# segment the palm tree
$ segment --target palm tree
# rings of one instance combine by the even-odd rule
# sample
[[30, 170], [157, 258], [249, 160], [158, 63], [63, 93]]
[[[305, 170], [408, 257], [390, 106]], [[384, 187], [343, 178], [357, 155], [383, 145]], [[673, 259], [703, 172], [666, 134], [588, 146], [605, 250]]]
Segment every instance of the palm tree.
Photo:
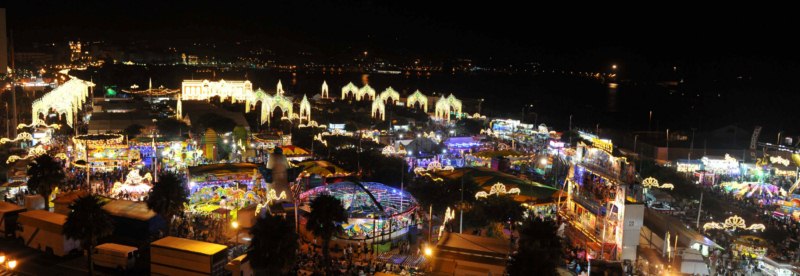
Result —
[[510, 275], [552, 275], [556, 274], [556, 269], [561, 261], [562, 254], [561, 241], [556, 232], [556, 226], [554, 222], [550, 221], [543, 221], [536, 218], [535, 219], [526, 221], [522, 227], [520, 233], [519, 248], [517, 253], [513, 256], [513, 260], [509, 266], [508, 271]]
[[250, 230], [252, 237], [244, 262], [249, 260], [252, 267], [256, 272], [257, 275], [283, 275], [287, 274], [294, 264], [296, 255], [295, 253], [298, 248], [297, 237], [292, 224], [282, 217], [267, 214], [264, 216], [259, 216], [255, 224]]
[[27, 184], [30, 189], [40, 195], [44, 198], [45, 208], [49, 210], [50, 202], [49, 198], [54, 188], [61, 186], [60, 184], [65, 180], [65, 175], [62, 164], [49, 155], [44, 154], [35, 158], [28, 166], [27, 174], [29, 177]]
[[78, 198], [70, 206], [71, 212], [68, 214], [67, 219], [63, 227], [62, 233], [68, 238], [80, 241], [81, 245], [88, 251], [89, 273], [92, 276], [94, 272], [92, 258], [93, 249], [96, 244], [98, 239], [111, 235], [114, 229], [111, 216], [107, 211], [101, 207], [106, 204], [101, 198], [95, 195], [89, 195]]
[[147, 207], [161, 216], [165, 221], [167, 225], [167, 235], [170, 235], [172, 217], [177, 214], [183, 211], [185, 205], [188, 201], [189, 192], [182, 178], [172, 173], [165, 173], [160, 175], [158, 181], [152, 189], [146, 201]]
[[307, 216], [306, 230], [310, 231], [316, 236], [322, 238], [323, 242], [322, 248], [324, 258], [328, 260], [328, 246], [331, 238], [342, 229], [338, 225], [347, 221], [347, 215], [341, 201], [330, 195], [323, 194], [311, 201], [310, 205], [311, 211]]

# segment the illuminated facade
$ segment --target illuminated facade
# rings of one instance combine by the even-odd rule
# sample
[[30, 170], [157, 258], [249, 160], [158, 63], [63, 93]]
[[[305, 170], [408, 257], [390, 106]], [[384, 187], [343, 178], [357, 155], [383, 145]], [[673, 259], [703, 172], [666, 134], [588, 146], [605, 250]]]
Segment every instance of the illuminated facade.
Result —
[[[635, 260], [640, 231], [643, 223], [644, 206], [628, 186], [636, 181], [634, 167], [623, 157], [614, 157], [606, 146], [614, 147], [610, 144], [600, 143], [597, 146], [580, 142], [576, 150], [575, 163], [571, 166], [566, 180], [567, 198], [565, 214], [574, 218], [571, 222], [573, 226], [585, 235], [589, 242], [596, 245], [597, 258], [611, 260]], [[602, 141], [598, 139], [586, 139], [590, 141]]]
[[81, 42], [79, 41], [71, 41], [69, 42], [70, 54], [70, 61], [73, 62], [77, 61], [81, 58], [82, 54], [82, 49]]
[[253, 87], [251, 81], [230, 81], [222, 80], [218, 81], [200, 80], [184, 80], [182, 84], [182, 90], [181, 100], [207, 100], [212, 97], [216, 96], [220, 97], [220, 101], [223, 101], [228, 98], [231, 98], [233, 102], [245, 100], [253, 94]]
[[[222, 80], [218, 82], [214, 82], [206, 80], [184, 80], [182, 87], [182, 91], [181, 100], [207, 100], [215, 96], [220, 97], [220, 101], [230, 98], [233, 103], [240, 102], [245, 102], [245, 112], [249, 113], [252, 107], [261, 102], [260, 119], [261, 124], [270, 123], [270, 115], [280, 107], [282, 117], [290, 119], [293, 115], [293, 105], [291, 99], [285, 96], [281, 81], [278, 81], [275, 96], [270, 96], [264, 91], [260, 89], [253, 91], [251, 81], [228, 81]], [[308, 109], [310, 117], [310, 105]]]

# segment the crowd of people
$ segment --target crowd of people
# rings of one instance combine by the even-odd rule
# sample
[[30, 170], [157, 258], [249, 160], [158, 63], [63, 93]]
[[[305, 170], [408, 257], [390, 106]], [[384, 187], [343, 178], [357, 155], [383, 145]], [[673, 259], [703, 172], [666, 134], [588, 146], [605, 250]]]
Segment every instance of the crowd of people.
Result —
[[[390, 252], [378, 253], [373, 251], [372, 248], [365, 243], [361, 242], [357, 244], [349, 243], [342, 247], [335, 245], [328, 260], [324, 259], [319, 246], [316, 246], [314, 242], [301, 241], [301, 246], [298, 253], [298, 258], [292, 270], [292, 274], [301, 275], [347, 275], [360, 276], [373, 275], [378, 272], [391, 273], [401, 275], [418, 275], [421, 271], [416, 268], [400, 264], [396, 264], [383, 258], [387, 255], [394, 255], [394, 252]], [[419, 255], [419, 248], [413, 253], [412, 246], [408, 243], [401, 243], [396, 250], [398, 255], [405, 255], [406, 258], [412, 258]]]
[[171, 233], [180, 237], [196, 240], [206, 241], [214, 243], [225, 244], [230, 244], [227, 236], [225, 235], [227, 227], [227, 219], [215, 213], [207, 214], [187, 211], [177, 216], [173, 217]]

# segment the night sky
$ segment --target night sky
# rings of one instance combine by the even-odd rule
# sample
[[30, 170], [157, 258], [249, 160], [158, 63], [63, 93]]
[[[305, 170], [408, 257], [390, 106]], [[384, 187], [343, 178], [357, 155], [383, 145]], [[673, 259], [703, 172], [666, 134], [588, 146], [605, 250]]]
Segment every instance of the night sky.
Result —
[[[628, 87], [654, 87], [665, 81], [683, 81], [677, 94], [703, 95], [707, 100], [678, 103], [683, 107], [702, 111], [707, 118], [714, 114], [723, 118], [713, 124], [741, 123], [745, 126], [775, 124], [774, 129], [795, 126], [795, 103], [800, 100], [800, 86], [796, 85], [800, 70], [800, 43], [796, 36], [797, 17], [782, 13], [793, 10], [776, 7], [711, 7], [687, 6], [674, 3], [645, 7], [604, 5], [592, 6], [576, 3], [565, 3], [560, 6], [537, 2], [487, 1], [482, 2], [442, 1], [163, 1], [146, 0], [126, 1], [58, 1], [26, 0], [5, 3], [17, 50], [24, 51], [36, 42], [63, 42], [77, 39], [92, 41], [100, 40], [125, 45], [136, 43], [170, 46], [196, 42], [229, 43], [243, 41], [287, 54], [308, 51], [346, 61], [368, 50], [373, 56], [403, 62], [417, 59], [439, 61], [468, 58], [477, 65], [498, 67], [538, 62], [549, 68], [608, 73], [611, 64], [619, 64], [620, 80], [631, 83]], [[735, 112], [739, 117], [728, 116], [726, 112]], [[674, 110], [674, 106], [663, 106], [664, 110]]]
[[351, 47], [427, 55], [451, 55], [475, 58], [491, 58], [515, 61], [558, 55], [589, 59], [601, 57], [611, 61], [633, 57], [650, 61], [695, 60], [712, 60], [731, 56], [797, 58], [798, 42], [792, 35], [796, 20], [772, 11], [759, 15], [758, 8], [748, 7], [746, 11], [725, 11], [705, 10], [695, 6], [649, 7], [637, 12], [629, 11], [638, 7], [584, 7], [583, 11], [577, 10], [582, 3], [558, 7], [535, 2], [526, 3], [495, 1], [474, 2], [452, 1], [443, 3], [436, 1], [197, 1], [56, 1], [27, 0], [6, 2], [10, 24], [20, 44], [54, 39], [157, 39], [221, 40], [245, 38], [266, 41], [277, 38], [292, 40], [324, 51]]

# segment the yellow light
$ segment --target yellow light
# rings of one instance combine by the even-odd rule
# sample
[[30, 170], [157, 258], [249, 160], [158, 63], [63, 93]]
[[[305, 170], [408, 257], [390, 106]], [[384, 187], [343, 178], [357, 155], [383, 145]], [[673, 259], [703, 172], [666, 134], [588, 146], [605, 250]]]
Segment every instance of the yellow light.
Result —
[[0, 265], [2, 265], [4, 263], [6, 258], [5, 255], [0, 255]]
[[14, 270], [17, 265], [17, 261], [16, 260], [12, 260], [8, 262], [8, 266], [10, 270]]
[[234, 229], [238, 229], [239, 225], [237, 221], [233, 221], [231, 224], [231, 225]]
[[429, 257], [431, 257], [433, 253], [433, 250], [429, 247], [425, 247], [424, 252], [425, 255]]

